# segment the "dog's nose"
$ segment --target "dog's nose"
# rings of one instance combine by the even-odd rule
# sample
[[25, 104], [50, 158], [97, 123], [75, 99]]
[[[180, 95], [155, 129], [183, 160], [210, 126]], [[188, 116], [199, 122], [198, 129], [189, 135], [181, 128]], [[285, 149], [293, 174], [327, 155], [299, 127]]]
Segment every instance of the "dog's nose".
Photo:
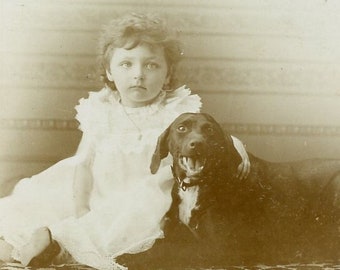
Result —
[[196, 149], [201, 147], [202, 146], [202, 142], [195, 140], [189, 142], [189, 147], [192, 149]]

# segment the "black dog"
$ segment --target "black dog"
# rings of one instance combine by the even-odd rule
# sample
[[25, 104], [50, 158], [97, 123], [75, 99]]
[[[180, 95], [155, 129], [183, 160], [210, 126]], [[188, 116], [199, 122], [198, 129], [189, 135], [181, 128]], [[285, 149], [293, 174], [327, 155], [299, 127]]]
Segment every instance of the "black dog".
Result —
[[152, 248], [139, 254], [125, 254], [117, 258], [117, 262], [125, 265], [132, 269], [147, 269], [171, 267], [207, 267], [261, 263], [272, 264], [298, 262], [310, 262], [330, 260], [337, 261], [340, 257], [340, 160], [325, 160], [317, 159], [285, 163], [273, 163], [262, 160], [250, 154], [251, 171], [247, 179], [242, 181], [235, 177], [237, 166], [241, 161], [230, 136], [225, 134], [215, 120], [207, 114], [192, 114], [188, 113], [178, 117], [160, 137], [151, 164], [151, 173], [157, 173], [161, 160], [170, 153], [173, 157], [173, 174], [176, 180], [173, 190], [173, 203], [165, 218], [164, 239], [158, 239]]

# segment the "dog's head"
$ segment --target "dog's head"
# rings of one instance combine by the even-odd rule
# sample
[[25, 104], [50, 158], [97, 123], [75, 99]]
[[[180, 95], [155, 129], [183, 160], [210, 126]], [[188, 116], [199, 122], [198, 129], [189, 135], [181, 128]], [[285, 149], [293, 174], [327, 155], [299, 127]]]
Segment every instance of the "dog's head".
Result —
[[158, 139], [157, 146], [153, 156], [150, 168], [152, 173], [156, 173], [160, 165], [161, 160], [166, 157], [170, 153], [173, 157], [173, 170], [174, 176], [181, 179], [186, 178], [194, 181], [210, 174], [213, 174], [217, 169], [224, 168], [235, 169], [241, 161], [240, 157], [233, 145], [232, 139], [229, 135], [225, 134], [219, 124], [210, 115], [201, 113], [184, 113], [175, 119], [171, 125], [162, 133]]

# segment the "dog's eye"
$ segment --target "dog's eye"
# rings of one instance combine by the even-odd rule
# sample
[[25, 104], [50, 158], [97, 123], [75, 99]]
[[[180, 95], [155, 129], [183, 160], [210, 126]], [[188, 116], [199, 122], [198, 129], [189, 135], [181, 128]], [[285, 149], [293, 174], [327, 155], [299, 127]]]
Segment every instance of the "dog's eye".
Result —
[[177, 131], [182, 133], [187, 131], [187, 127], [183, 125], [181, 125], [177, 127]]

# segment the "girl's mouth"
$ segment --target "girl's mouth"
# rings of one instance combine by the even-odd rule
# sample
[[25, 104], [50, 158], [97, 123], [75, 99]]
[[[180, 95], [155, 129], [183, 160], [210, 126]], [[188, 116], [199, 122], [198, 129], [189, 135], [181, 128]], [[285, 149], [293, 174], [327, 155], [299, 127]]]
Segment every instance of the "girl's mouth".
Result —
[[135, 85], [128, 88], [131, 88], [129, 89], [138, 90], [146, 90], [146, 87], [139, 85]]

